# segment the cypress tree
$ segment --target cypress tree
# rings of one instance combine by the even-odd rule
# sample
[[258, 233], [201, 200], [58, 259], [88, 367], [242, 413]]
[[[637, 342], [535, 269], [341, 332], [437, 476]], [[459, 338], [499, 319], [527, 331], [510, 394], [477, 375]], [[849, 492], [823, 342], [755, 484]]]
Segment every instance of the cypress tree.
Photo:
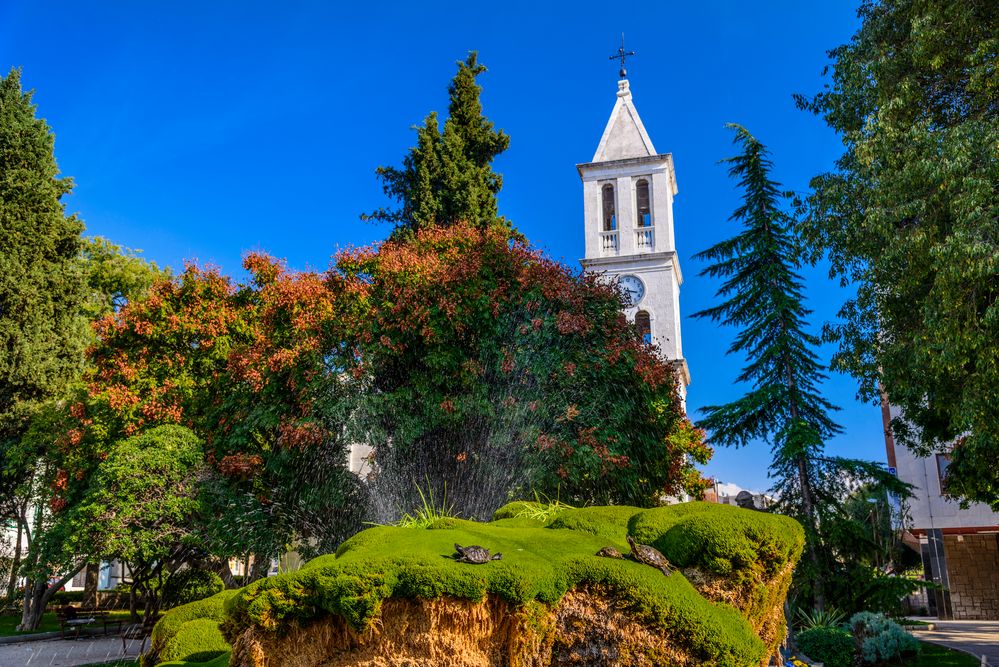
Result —
[[75, 215], [66, 216], [61, 198], [72, 190], [72, 179], [60, 177], [54, 154], [54, 136], [44, 119], [37, 118], [30, 92], [22, 92], [19, 69], [12, 69], [5, 78], [0, 78], [0, 435], [12, 436], [23, 423], [23, 407], [56, 394], [81, 368], [87, 338], [85, 321], [79, 316], [85, 296], [85, 281], [80, 259], [82, 223]]
[[816, 478], [824, 464], [816, 459], [822, 452], [824, 440], [841, 430], [827, 414], [836, 408], [820, 396], [817, 385], [825, 376], [814, 351], [820, 340], [806, 331], [805, 317], [811, 312], [804, 305], [796, 239], [790, 231], [793, 220], [783, 209], [785, 196], [770, 175], [773, 166], [767, 148], [741, 126], [729, 125], [736, 133], [734, 142], [742, 147], [742, 153], [725, 161], [744, 192], [743, 201], [730, 218], [743, 228], [736, 236], [701, 252], [695, 257], [713, 262], [700, 274], [725, 279], [717, 294], [724, 302], [693, 315], [741, 328], [727, 353], [744, 354], [749, 361], [736, 380], [753, 386], [743, 397], [728, 404], [706, 407], [700, 425], [711, 433], [710, 441], [727, 446], [742, 446], [763, 437], [772, 443], [771, 475], [778, 478], [777, 487], [783, 492], [785, 502], [798, 508], [806, 529], [816, 608], [824, 605], [823, 574], [816, 546], [818, 539], [818, 510], [815, 490]]
[[502, 176], [492, 171], [492, 160], [509, 146], [509, 137], [483, 116], [480, 98], [481, 90], [475, 79], [487, 69], [477, 61], [477, 53], [471, 51], [465, 61], [457, 62], [458, 70], [449, 87], [449, 114], [441, 133], [437, 113], [432, 111], [417, 130], [417, 145], [409, 150], [401, 167], [379, 167], [376, 172], [382, 183], [385, 194], [399, 205], [393, 209], [381, 208], [370, 214], [362, 215], [362, 219], [390, 222], [395, 225], [394, 236], [435, 226], [449, 226], [457, 222], [469, 222], [480, 227], [500, 226], [510, 227], [509, 223], [498, 215], [497, 195], [502, 186]]

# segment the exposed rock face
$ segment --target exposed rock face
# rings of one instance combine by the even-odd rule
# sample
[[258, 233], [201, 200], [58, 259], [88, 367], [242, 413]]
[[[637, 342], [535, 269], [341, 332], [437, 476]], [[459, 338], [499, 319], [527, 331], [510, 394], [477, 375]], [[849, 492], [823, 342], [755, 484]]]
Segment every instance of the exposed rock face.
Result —
[[668, 640], [643, 626], [606, 598], [591, 593], [573, 591], [551, 610], [517, 609], [495, 597], [477, 603], [446, 598], [420, 601], [391, 599], [384, 603], [379, 623], [369, 631], [358, 635], [341, 618], [327, 618], [280, 636], [251, 629], [244, 632], [234, 644], [232, 667], [408, 667], [520, 667], [633, 665], [637, 667], [682, 666], [698, 664], [691, 656], [671, 646]]
[[[231, 667], [447, 667], [560, 667], [579, 666], [602, 667], [682, 667], [706, 664], [686, 650], [687, 640], [672, 639], [636, 620], [626, 604], [599, 590], [576, 590], [568, 592], [554, 608], [535, 603], [518, 608], [493, 595], [481, 602], [443, 598], [432, 600], [389, 599], [383, 603], [379, 619], [369, 631], [357, 634], [341, 617], [328, 617], [281, 635], [253, 628], [244, 631], [235, 641]], [[760, 665], [767, 665], [784, 635], [783, 601], [791, 579], [791, 567], [764, 585], [775, 592], [772, 609], [755, 609], [754, 628], [769, 650]], [[684, 573], [707, 598], [728, 603], [747, 613], [753, 603], [741, 591], [726, 588], [720, 579], [689, 570]]]

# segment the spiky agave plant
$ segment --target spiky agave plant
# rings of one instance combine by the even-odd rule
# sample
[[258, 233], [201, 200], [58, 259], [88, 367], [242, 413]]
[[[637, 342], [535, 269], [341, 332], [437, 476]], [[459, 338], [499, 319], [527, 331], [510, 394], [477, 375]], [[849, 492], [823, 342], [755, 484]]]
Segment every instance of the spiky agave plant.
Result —
[[818, 609], [809, 610], [801, 608], [797, 610], [796, 618], [799, 631], [803, 631], [818, 628], [838, 628], [842, 627], [846, 620], [846, 615], [841, 611], [831, 608], [822, 610]]

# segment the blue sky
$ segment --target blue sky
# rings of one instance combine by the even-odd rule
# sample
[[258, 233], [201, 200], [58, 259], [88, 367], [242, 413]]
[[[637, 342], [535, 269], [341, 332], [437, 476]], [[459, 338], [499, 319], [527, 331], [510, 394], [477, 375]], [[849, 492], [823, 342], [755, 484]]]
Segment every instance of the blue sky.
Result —
[[[89, 232], [142, 251], [155, 262], [178, 268], [186, 258], [212, 263], [238, 275], [243, 252], [263, 249], [299, 268], [326, 268], [336, 247], [383, 239], [388, 228], [358, 221], [359, 214], [385, 204], [374, 170], [379, 164], [397, 164], [415, 138], [410, 128], [432, 110], [447, 111], [446, 85], [466, 51], [477, 50], [490, 71], [481, 77], [485, 113], [511, 136], [511, 147], [494, 165], [505, 177], [499, 207], [533, 242], [575, 267], [583, 252], [581, 184], [574, 165], [591, 159], [616, 97], [617, 63], [608, 60], [625, 32], [628, 46], [639, 53], [628, 65], [634, 101], [657, 149], [674, 155], [679, 187], [675, 211], [677, 247], [685, 279], [680, 305], [686, 315], [713, 304], [716, 284], [699, 277], [693, 254], [736, 232], [728, 218], [739, 197], [719, 160], [733, 152], [726, 121], [743, 124], [772, 149], [778, 180], [801, 192], [812, 175], [830, 168], [842, 145], [819, 119], [795, 109], [791, 94], [819, 91], [828, 50], [848, 40], [858, 26], [854, 2], [704, 2], [443, 3], [215, 2], [0, 2], [0, 67], [22, 66], [24, 86], [36, 89], [35, 101], [57, 135], [56, 152], [62, 171], [77, 182], [68, 206], [84, 218]], [[744, 390], [731, 384], [743, 360], [724, 355], [733, 334], [704, 321], [683, 320], [684, 348], [692, 374], [688, 406], [695, 419], [698, 406], [736, 399]], [[854, 380], [834, 375], [824, 386], [827, 397], [844, 409], [837, 416], [845, 433], [829, 443], [830, 453], [884, 460], [879, 409], [856, 402]], [[719, 450], [706, 470], [720, 480], [755, 489], [767, 488], [768, 446], [762, 443], [739, 450]], [[845, 294], [820, 268], [805, 270], [813, 327], [832, 319]]]

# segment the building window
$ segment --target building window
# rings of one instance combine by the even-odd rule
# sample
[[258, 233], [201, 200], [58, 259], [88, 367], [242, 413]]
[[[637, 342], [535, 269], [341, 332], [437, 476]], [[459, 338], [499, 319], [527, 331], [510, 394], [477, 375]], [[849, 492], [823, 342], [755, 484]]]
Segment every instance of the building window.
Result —
[[652, 221], [650, 203], [649, 182], [643, 178], [636, 183], [636, 195], [638, 222], [638, 227], [652, 227]]
[[950, 454], [936, 454], [936, 460], [941, 492], [946, 492], [946, 480], [947, 470], [951, 461], [951, 457]]
[[636, 312], [635, 321], [636, 328], [641, 341], [647, 344], [651, 344], [652, 340], [651, 329], [651, 321], [649, 313], [643, 310]]
[[605, 184], [602, 189], [603, 231], [612, 231], [616, 230], [616, 218], [614, 188], [611, 184]]

